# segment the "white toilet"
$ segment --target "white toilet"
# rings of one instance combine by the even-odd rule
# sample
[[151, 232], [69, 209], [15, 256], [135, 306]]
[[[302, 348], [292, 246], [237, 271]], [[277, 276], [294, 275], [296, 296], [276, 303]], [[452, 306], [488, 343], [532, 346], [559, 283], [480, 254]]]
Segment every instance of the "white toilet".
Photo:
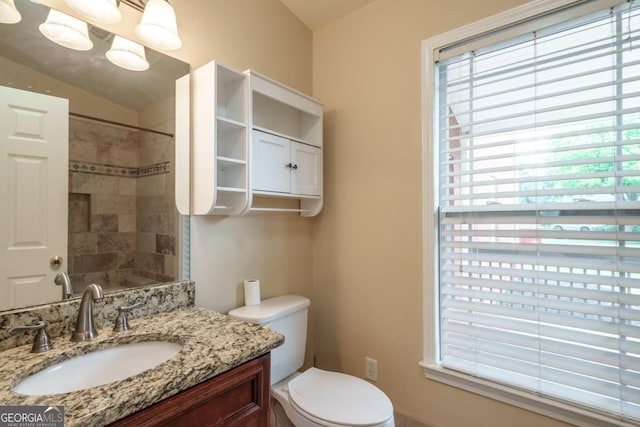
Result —
[[296, 371], [303, 365], [305, 350], [309, 299], [299, 296], [288, 295], [263, 300], [260, 304], [240, 307], [229, 312], [229, 316], [251, 323], [262, 325], [280, 333], [285, 336], [285, 343], [271, 352], [271, 392], [276, 401], [274, 407], [275, 427], [291, 426], [300, 427], [340, 427], [351, 426], [384, 427], [395, 427], [392, 404], [388, 397], [379, 389], [366, 381], [349, 375], [312, 368], [301, 373]]

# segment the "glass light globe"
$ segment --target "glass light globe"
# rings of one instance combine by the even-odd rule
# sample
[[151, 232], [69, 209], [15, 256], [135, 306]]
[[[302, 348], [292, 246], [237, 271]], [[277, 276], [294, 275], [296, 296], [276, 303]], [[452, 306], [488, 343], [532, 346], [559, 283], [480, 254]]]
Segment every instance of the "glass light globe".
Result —
[[182, 42], [178, 35], [176, 17], [174, 9], [169, 3], [164, 0], [149, 0], [146, 5], [144, 11], [141, 21], [135, 28], [135, 32], [145, 43], [154, 48], [164, 50], [174, 50], [182, 47]]
[[20, 22], [22, 18], [20, 14], [15, 5], [14, 0], [0, 0], [0, 24], [12, 24]]
[[50, 40], [60, 45], [71, 49], [84, 51], [92, 49], [93, 44], [88, 35], [88, 28], [87, 23], [58, 11], [51, 9], [45, 22], [39, 26], [40, 32]]
[[118, 9], [117, 0], [65, 0], [65, 3], [72, 9], [86, 18], [97, 23], [109, 24], [113, 24], [121, 21], [122, 17], [120, 10]]
[[109, 61], [122, 68], [133, 71], [143, 71], [149, 68], [149, 64], [146, 59], [144, 47], [141, 45], [124, 38], [116, 35], [112, 43], [111, 49], [106, 54]]

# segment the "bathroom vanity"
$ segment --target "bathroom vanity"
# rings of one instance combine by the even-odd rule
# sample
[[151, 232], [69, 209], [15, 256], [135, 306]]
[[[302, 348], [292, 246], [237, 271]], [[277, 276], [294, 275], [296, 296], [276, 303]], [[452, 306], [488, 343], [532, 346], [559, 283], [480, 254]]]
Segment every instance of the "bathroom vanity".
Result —
[[269, 383], [270, 355], [266, 354], [202, 383], [109, 425], [114, 427], [171, 426], [180, 425], [187, 426], [222, 425], [268, 426], [270, 391]]
[[[269, 413], [269, 391], [270, 351], [281, 344], [284, 338], [278, 333], [238, 321], [216, 312], [191, 306], [130, 319], [131, 330], [123, 332], [113, 332], [113, 318], [106, 325], [98, 312], [98, 336], [93, 340], [81, 343], [71, 342], [67, 330], [61, 335], [56, 335], [56, 324], [49, 325], [54, 349], [41, 353], [30, 353], [31, 345], [21, 345], [0, 351], [0, 405], [31, 405], [64, 406], [65, 426], [102, 426], [181, 425], [228, 424], [254, 426], [267, 425]], [[62, 394], [36, 396], [19, 394], [13, 391], [13, 387], [28, 377], [50, 366], [71, 358], [101, 350], [144, 341], [167, 341], [180, 344], [182, 348], [177, 354], [154, 368], [112, 383]], [[111, 306], [113, 302], [105, 301], [105, 305]]]

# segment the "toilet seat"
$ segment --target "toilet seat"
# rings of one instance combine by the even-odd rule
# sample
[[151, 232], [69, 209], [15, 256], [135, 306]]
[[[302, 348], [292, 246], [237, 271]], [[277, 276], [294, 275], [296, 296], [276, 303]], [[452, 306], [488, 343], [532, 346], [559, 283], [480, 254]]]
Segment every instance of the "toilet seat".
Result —
[[393, 417], [393, 407], [387, 396], [375, 386], [361, 379], [341, 373], [325, 371], [315, 368], [311, 368], [289, 381], [288, 386], [290, 401], [298, 412], [307, 418], [331, 425], [356, 426], [375, 426], [383, 424]]

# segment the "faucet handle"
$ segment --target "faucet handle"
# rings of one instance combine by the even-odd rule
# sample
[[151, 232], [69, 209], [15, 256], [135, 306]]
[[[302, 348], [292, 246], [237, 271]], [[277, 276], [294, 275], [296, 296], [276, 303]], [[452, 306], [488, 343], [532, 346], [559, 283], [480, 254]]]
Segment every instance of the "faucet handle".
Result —
[[21, 326], [10, 328], [8, 332], [11, 335], [18, 332], [27, 331], [37, 330], [33, 343], [31, 351], [33, 353], [37, 353], [46, 351], [51, 349], [53, 346], [48, 335], [46, 328], [48, 326], [48, 322], [44, 321], [40, 321], [34, 325], [26, 326]]
[[135, 308], [145, 305], [141, 302], [137, 302], [133, 304], [128, 306], [122, 306], [118, 307], [118, 313], [113, 330], [113, 331], [118, 332], [126, 331], [130, 329], [127, 316], [128, 312]]

